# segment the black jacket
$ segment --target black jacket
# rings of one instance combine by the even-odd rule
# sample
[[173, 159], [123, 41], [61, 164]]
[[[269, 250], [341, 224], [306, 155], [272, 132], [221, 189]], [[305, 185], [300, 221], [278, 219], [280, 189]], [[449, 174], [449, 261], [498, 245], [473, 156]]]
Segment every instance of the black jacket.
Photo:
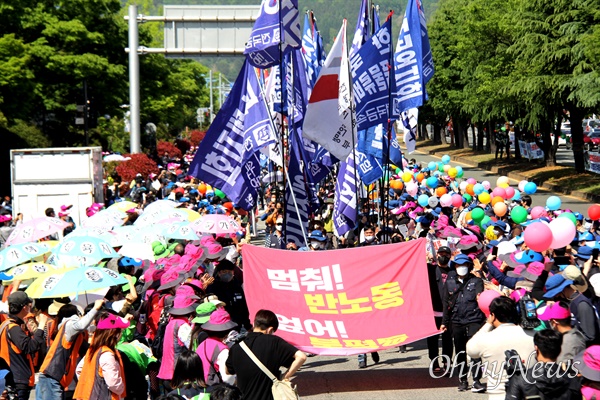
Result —
[[521, 375], [514, 375], [507, 384], [506, 395], [506, 400], [527, 399], [542, 399], [563, 400], [580, 399], [582, 398], [580, 390], [581, 386], [580, 378], [575, 378], [576, 372], [572, 371], [568, 372], [562, 371], [558, 365], [554, 363], [545, 363], [542, 368], [529, 368], [526, 372], [525, 377]]
[[444, 274], [448, 274], [449, 270], [446, 268], [444, 268], [444, 272], [438, 265], [428, 263], [428, 271], [429, 283], [431, 295], [433, 310], [436, 312], [443, 312], [443, 302], [442, 302], [444, 287]]
[[477, 299], [477, 295], [484, 290], [483, 280], [469, 273], [464, 279], [463, 284], [459, 281], [456, 271], [451, 271], [448, 275], [443, 292], [443, 324], [447, 326], [451, 323], [453, 324], [464, 325], [472, 323], [481, 323], [485, 320], [485, 316], [478, 306]]

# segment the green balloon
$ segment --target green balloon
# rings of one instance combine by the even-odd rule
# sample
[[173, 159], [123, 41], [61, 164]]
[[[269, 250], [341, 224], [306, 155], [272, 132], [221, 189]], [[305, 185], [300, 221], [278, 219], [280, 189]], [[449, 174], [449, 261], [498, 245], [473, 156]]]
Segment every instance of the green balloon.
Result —
[[472, 196], [469, 194], [464, 194], [463, 197], [467, 203], [470, 203], [472, 200]]
[[444, 164], [442, 163], [438, 163], [438, 169], [440, 172], [444, 172]]
[[485, 217], [485, 213], [483, 209], [479, 207], [475, 207], [471, 212], [471, 217], [476, 223], [480, 223], [484, 218]]
[[567, 218], [571, 220], [576, 227], [577, 223], [577, 220], [574, 214], [569, 212], [564, 212], [558, 215], [559, 218]]
[[491, 221], [491, 218], [489, 216], [485, 215], [481, 221], [479, 223], [480, 228], [484, 229], [483, 228], [483, 226], [484, 226]]
[[225, 193], [224, 193], [220, 190], [219, 189], [215, 189], [214, 192], [216, 196], [222, 199], [225, 198]]
[[528, 215], [527, 211], [524, 207], [520, 206], [515, 206], [512, 210], [510, 214], [511, 218], [515, 223], [520, 224], [526, 221], [527, 219], [527, 215]]
[[464, 175], [464, 171], [459, 171], [456, 177], [458, 178], [462, 178]]
[[400, 174], [402, 170], [398, 167], [399, 168], [396, 168], [395, 172], [397, 173], [395, 174]]

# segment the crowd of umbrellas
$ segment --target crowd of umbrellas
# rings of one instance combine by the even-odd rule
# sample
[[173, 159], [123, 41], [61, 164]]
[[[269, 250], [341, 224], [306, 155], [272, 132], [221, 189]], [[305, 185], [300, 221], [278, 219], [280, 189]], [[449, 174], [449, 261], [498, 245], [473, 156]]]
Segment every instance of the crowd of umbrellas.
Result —
[[19, 280], [21, 287], [27, 286], [26, 293], [33, 298], [77, 297], [81, 294], [106, 292], [109, 287], [129, 283], [126, 279], [111, 269], [98, 266], [104, 261], [124, 256], [151, 262], [156, 262], [152, 244], [158, 242], [165, 244], [170, 240], [182, 240], [199, 243], [203, 235], [233, 235], [241, 230], [239, 224], [227, 215], [211, 214], [203, 216], [193, 210], [176, 208], [180, 204], [170, 200], [159, 200], [146, 207], [132, 225], [124, 225], [128, 211], [137, 207], [136, 203], [125, 201], [116, 203], [84, 220], [81, 225], [60, 240], [47, 240], [53, 237], [59, 237], [68, 224], [59, 218], [41, 217], [24, 222], [16, 227], [7, 240], [5, 248], [0, 251], [0, 278], [5, 286]]

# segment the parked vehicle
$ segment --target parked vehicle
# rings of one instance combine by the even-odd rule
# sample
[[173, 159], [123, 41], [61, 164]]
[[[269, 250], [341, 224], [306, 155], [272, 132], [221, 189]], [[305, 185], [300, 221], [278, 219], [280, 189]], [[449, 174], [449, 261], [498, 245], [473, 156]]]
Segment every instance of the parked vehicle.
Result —
[[595, 131], [590, 133], [586, 135], [584, 135], [584, 148], [589, 151], [591, 151], [595, 149], [597, 149], [600, 144], [600, 129], [599, 131]]

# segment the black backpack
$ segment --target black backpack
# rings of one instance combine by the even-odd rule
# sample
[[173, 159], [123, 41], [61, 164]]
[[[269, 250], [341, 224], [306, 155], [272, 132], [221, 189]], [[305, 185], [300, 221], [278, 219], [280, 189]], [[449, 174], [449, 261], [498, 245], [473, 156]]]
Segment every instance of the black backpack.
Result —
[[167, 305], [167, 302], [165, 302], [164, 307], [161, 313], [159, 321], [157, 326], [157, 330], [153, 341], [150, 347], [154, 356], [159, 360], [163, 359], [162, 358], [166, 328], [169, 322], [169, 315], [168, 311], [170, 310], [171, 306]]

